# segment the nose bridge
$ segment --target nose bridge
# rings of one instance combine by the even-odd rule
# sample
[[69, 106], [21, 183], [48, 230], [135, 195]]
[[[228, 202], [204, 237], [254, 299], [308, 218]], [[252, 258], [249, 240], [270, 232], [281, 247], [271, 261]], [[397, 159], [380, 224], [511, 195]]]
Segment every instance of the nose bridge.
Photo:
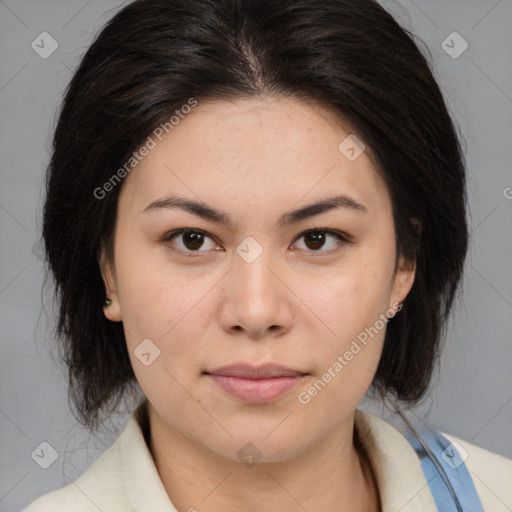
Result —
[[272, 256], [272, 252], [268, 245], [266, 247], [252, 236], [247, 236], [236, 248], [236, 257], [234, 260], [234, 273], [233, 278], [237, 279], [238, 289], [242, 291], [242, 296], [246, 296], [250, 297], [253, 307], [258, 301], [268, 304], [272, 302], [274, 294], [272, 290], [276, 286], [275, 277], [268, 267], [272, 268], [276, 266]]
[[278, 278], [274, 274], [279, 272], [271, 250], [266, 248], [253, 237], [247, 237], [237, 246], [233, 261], [233, 268], [229, 275], [230, 283], [225, 289], [227, 294], [224, 298], [224, 302], [222, 320], [225, 328], [231, 329], [236, 326], [245, 329], [251, 336], [262, 335], [268, 328], [276, 326], [287, 329], [292, 316], [286, 297], [285, 288]]

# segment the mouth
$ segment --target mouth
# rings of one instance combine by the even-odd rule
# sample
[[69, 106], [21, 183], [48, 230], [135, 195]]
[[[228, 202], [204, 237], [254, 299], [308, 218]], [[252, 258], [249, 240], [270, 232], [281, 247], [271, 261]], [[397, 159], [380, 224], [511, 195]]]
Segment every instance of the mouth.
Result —
[[272, 402], [292, 389], [309, 374], [280, 365], [269, 364], [256, 367], [243, 363], [223, 367], [204, 373], [215, 385], [228, 394], [248, 404], [264, 404]]

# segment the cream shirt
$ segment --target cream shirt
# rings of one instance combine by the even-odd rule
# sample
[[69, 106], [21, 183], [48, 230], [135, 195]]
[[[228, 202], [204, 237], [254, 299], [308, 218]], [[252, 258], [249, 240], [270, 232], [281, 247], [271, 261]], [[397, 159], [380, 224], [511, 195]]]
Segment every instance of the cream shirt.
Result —
[[[127, 426], [115, 442], [74, 482], [40, 497], [21, 512], [176, 512], [160, 478], [145, 439], [148, 429], [144, 412], [145, 401], [131, 414]], [[355, 429], [368, 455], [376, 477], [381, 499], [383, 512], [433, 512], [437, 510], [417, 454], [400, 432], [387, 422], [371, 414], [355, 409]], [[512, 512], [512, 460], [506, 458], [469, 443], [457, 437], [443, 433], [448, 440], [458, 442], [469, 454], [465, 462], [485, 512]]]

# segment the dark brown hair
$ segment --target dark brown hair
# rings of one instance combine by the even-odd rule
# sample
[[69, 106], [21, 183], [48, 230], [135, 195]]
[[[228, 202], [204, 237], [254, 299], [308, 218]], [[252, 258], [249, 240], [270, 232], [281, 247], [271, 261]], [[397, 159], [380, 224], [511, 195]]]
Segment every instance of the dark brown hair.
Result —
[[[462, 276], [467, 241], [465, 165], [457, 131], [429, 65], [412, 36], [375, 0], [139, 0], [124, 7], [106, 24], [83, 57], [67, 89], [54, 135], [53, 150], [47, 173], [47, 194], [44, 210], [43, 231], [47, 261], [54, 278], [59, 310], [56, 332], [69, 372], [69, 391], [83, 424], [92, 429], [100, 422], [100, 412], [110, 414], [136, 382], [127, 351], [122, 322], [113, 323], [104, 317], [105, 290], [99, 267], [99, 254], [103, 243], [111, 259], [117, 202], [122, 182], [99, 200], [93, 192], [108, 181], [155, 129], [191, 99], [226, 99], [278, 94], [319, 103], [338, 115], [371, 150], [392, 197], [397, 256], [417, 264], [415, 282], [401, 312], [388, 323], [383, 353], [371, 388], [382, 398], [390, 395], [408, 404], [417, 402], [425, 395], [438, 356], [447, 319]], [[422, 227], [419, 237], [411, 219], [417, 219]]]

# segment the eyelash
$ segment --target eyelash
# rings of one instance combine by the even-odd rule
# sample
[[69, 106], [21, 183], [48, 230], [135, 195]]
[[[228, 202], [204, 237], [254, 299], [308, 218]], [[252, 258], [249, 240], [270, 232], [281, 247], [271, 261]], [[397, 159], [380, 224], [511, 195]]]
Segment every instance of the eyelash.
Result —
[[[339, 250], [341, 245], [351, 243], [351, 242], [348, 236], [335, 230], [324, 228], [314, 228], [305, 231], [298, 236], [295, 241], [298, 241], [299, 239], [312, 233], [321, 233], [331, 235], [337, 238], [339, 242], [335, 248], [328, 251], [308, 251], [314, 256], [326, 256], [334, 253]], [[215, 239], [205, 231], [193, 228], [181, 228], [167, 233], [162, 240], [170, 250], [186, 257], [196, 258], [201, 257], [202, 253], [209, 251], [197, 251], [187, 252], [180, 250], [179, 251], [166, 243], [178, 235], [185, 233], [197, 233], [208, 237], [213, 240]], [[315, 254], [316, 252], [320, 254]]]

